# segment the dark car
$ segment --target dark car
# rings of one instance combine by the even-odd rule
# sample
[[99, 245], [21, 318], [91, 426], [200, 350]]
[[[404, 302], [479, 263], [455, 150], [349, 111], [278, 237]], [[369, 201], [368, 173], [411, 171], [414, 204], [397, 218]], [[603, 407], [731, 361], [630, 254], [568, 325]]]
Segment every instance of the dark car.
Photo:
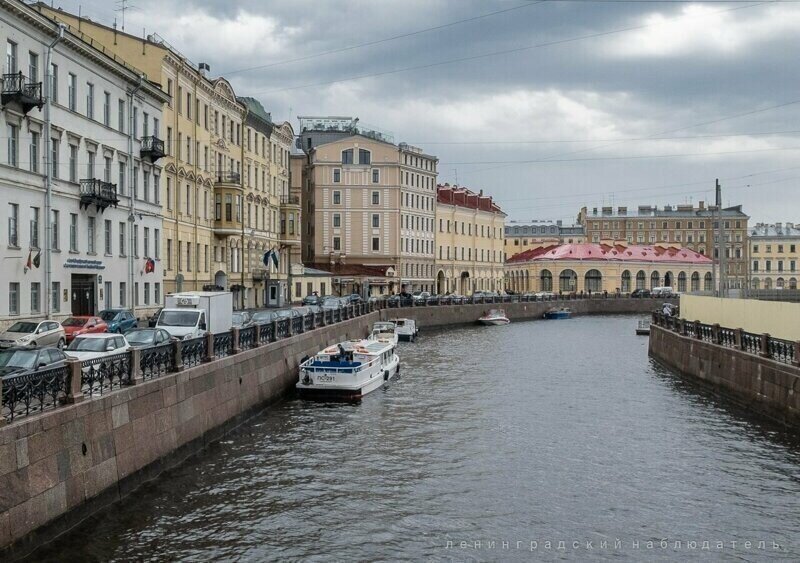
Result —
[[359, 303], [363, 300], [362, 299], [361, 295], [357, 294], [356, 292], [345, 297], [348, 303], [357, 304], [355, 303]]
[[126, 309], [107, 309], [100, 312], [98, 316], [105, 321], [108, 327], [108, 332], [122, 334], [129, 329], [136, 327], [137, 321], [132, 312]]
[[302, 303], [303, 306], [321, 305], [322, 299], [320, 296], [311, 294], [303, 298]]
[[340, 309], [343, 305], [343, 300], [337, 297], [329, 296], [324, 299], [321, 306], [323, 310], [333, 310]]
[[276, 320], [277, 316], [275, 311], [262, 310], [254, 313], [253, 314], [251, 319], [253, 324], [266, 324], [271, 323]]
[[149, 318], [148, 316], [148, 327], [153, 328], [157, 325], [158, 318], [162, 310], [162, 308], [158, 308]]
[[143, 348], [163, 344], [171, 341], [172, 337], [166, 330], [159, 328], [135, 328], [125, 332], [125, 337], [132, 348]]
[[638, 288], [640, 289], [636, 289], [631, 293], [631, 297], [636, 298], [647, 298], [651, 296], [651, 294], [650, 290], [642, 288]]
[[5, 377], [30, 373], [43, 369], [62, 366], [66, 362], [66, 357], [62, 351], [57, 348], [42, 348], [14, 347], [0, 350], [0, 377]]
[[240, 329], [249, 327], [253, 322], [251, 314], [245, 311], [237, 311], [232, 314], [232, 326]]

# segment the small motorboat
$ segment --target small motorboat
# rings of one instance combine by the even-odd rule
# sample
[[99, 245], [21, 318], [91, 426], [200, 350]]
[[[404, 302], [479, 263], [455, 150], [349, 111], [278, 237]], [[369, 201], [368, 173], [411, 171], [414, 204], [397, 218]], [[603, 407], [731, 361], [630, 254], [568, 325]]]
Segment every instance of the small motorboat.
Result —
[[505, 325], [510, 323], [510, 321], [507, 317], [503, 309], [492, 309], [487, 313], [478, 319], [478, 322], [484, 325]]
[[650, 321], [644, 320], [639, 320], [636, 330], [636, 335], [650, 335]]
[[393, 321], [379, 321], [374, 324], [370, 339], [371, 339], [381, 342], [390, 342], [395, 346], [397, 345], [399, 337], [397, 330], [396, 323]]
[[400, 318], [391, 320], [391, 322], [395, 323], [396, 328], [395, 330], [400, 340], [414, 342], [419, 332], [414, 319]]
[[552, 308], [544, 313], [543, 318], [552, 320], [555, 319], [567, 319], [571, 318], [571, 310], [565, 306], [560, 308]]

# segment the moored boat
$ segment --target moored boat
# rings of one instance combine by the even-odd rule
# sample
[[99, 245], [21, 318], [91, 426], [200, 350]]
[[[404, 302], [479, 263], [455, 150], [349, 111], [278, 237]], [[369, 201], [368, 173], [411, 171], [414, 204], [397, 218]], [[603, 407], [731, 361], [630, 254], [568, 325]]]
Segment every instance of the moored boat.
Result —
[[296, 388], [301, 396], [316, 398], [341, 399], [358, 399], [382, 386], [399, 372], [399, 358], [395, 352], [397, 344], [396, 334], [387, 338], [384, 333], [373, 333], [372, 337], [363, 340], [347, 341], [326, 348], [301, 364], [299, 378]]
[[487, 313], [478, 319], [478, 322], [485, 325], [502, 325], [509, 324], [510, 322], [505, 313], [504, 309], [492, 309]]
[[400, 318], [391, 320], [396, 324], [396, 332], [400, 340], [407, 341], [415, 341], [419, 331], [414, 319]]
[[543, 316], [544, 319], [567, 319], [571, 318], [571, 310], [565, 306], [560, 308], [552, 308], [545, 312]]
[[373, 326], [373, 330], [370, 338], [382, 342], [391, 342], [396, 346], [398, 342], [398, 337], [396, 323], [393, 321], [378, 321]]

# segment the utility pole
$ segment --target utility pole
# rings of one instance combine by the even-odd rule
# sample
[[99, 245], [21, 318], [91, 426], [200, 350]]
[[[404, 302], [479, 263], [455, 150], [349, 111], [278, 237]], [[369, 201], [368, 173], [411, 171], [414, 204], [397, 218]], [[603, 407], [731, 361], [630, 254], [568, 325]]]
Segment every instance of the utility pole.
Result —
[[719, 296], [725, 298], [727, 286], [726, 257], [725, 255], [727, 248], [725, 240], [725, 231], [721, 204], [722, 206], [721, 186], [718, 179], [716, 181], [716, 202], [718, 221], [719, 243], [719, 282]]

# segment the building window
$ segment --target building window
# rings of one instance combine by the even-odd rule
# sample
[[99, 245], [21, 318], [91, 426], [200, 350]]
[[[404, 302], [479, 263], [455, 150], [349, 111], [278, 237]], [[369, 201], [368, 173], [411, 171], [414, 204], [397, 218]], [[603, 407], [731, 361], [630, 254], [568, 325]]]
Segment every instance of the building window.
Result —
[[59, 179], [59, 140], [55, 138], [51, 138], [51, 174], [54, 179]]
[[336, 205], [340, 205], [341, 203], [341, 192], [337, 190], [333, 192], [333, 204]]
[[18, 49], [17, 44], [12, 41], [8, 40], [7, 43], [7, 54], [6, 69], [6, 73], [11, 74], [16, 74], [18, 70], [17, 69], [17, 57]]
[[352, 149], [348, 149], [341, 152], [342, 159], [342, 164], [344, 165], [349, 164], [353, 164], [354, 150]]
[[51, 210], [51, 224], [47, 227], [51, 229], [51, 236], [52, 246], [53, 250], [57, 251], [60, 249], [59, 228], [59, 210]]
[[380, 203], [380, 192], [376, 191], [372, 191], [372, 204], [375, 205], [379, 205]]
[[13, 247], [19, 247], [19, 236], [18, 232], [19, 218], [19, 209], [18, 204], [10, 203], [9, 205], [8, 228], [9, 245]]
[[39, 248], [39, 207], [31, 207], [30, 232], [30, 246], [33, 248]]
[[105, 255], [111, 255], [113, 251], [112, 246], [112, 220], [104, 220], [104, 251]]
[[9, 315], [19, 315], [19, 282], [13, 282], [9, 284]]
[[68, 106], [71, 111], [76, 111], [77, 99], [77, 78], [75, 74], [69, 72], [68, 79]]
[[125, 230], [126, 226], [124, 222], [119, 222], [119, 256], [125, 256]]
[[32, 282], [30, 287], [31, 307], [30, 306], [31, 313], [39, 313], [41, 309], [41, 294], [40, 296], [41, 288], [41, 284], [38, 282]]
[[87, 251], [90, 255], [95, 253], [95, 225], [96, 221], [95, 217], [90, 217], [86, 220], [88, 220], [87, 236]]
[[51, 64], [50, 95], [51, 101], [54, 103], [58, 103], [58, 68], [56, 64]]
[[372, 214], [372, 227], [375, 228], [379, 228], [380, 226], [380, 215], [376, 214]]
[[122, 99], [118, 99], [118, 130], [124, 133], [125, 129], [125, 101]]
[[119, 293], [119, 303], [120, 307], [125, 307], [126, 305], [126, 283], [124, 282], [120, 282]]
[[70, 145], [69, 168], [69, 181], [73, 183], [77, 183], [78, 179], [77, 178], [78, 174], [77, 170], [78, 166], [78, 147], [74, 145]]
[[337, 168], [333, 170], [333, 183], [340, 183], [341, 179], [341, 170]]
[[333, 237], [333, 251], [337, 251], [341, 250], [341, 241], [340, 237], [336, 236], [337, 237]]
[[375, 183], [379, 183], [380, 179], [380, 176], [379, 169], [373, 169], [372, 172], [372, 182]]
[[90, 83], [87, 83], [86, 104], [86, 116], [90, 119], [94, 119], [94, 85]]
[[367, 165], [371, 164], [371, 152], [365, 149], [359, 149], [359, 164], [363, 165]]
[[39, 154], [39, 141], [40, 137], [38, 132], [31, 132], [31, 140], [29, 154], [29, 168], [31, 172], [38, 172], [39, 170], [38, 164]]
[[372, 240], [372, 250], [375, 251], [379, 251], [380, 249], [380, 241], [379, 237], [373, 237]]
[[60, 297], [61, 291], [60, 286], [60, 282], [51, 282], [51, 308], [53, 312], [60, 312]]
[[334, 213], [333, 216], [333, 227], [336, 228], [340, 228], [341, 226], [341, 215], [338, 213]]
[[78, 215], [73, 213], [74, 214], [70, 214], [70, 228], [69, 232], [70, 238], [70, 252], [78, 252], [78, 244], [77, 240], [78, 234]]
[[8, 165], [15, 167], [18, 165], [18, 143], [19, 141], [18, 134], [19, 128], [15, 125], [7, 124], [7, 136], [8, 134], [7, 145], [8, 154], [7, 161]]

